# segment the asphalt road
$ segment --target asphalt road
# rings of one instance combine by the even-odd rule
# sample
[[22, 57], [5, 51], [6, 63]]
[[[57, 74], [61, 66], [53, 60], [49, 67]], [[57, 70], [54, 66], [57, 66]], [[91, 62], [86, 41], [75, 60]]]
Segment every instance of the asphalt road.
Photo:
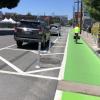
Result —
[[[69, 28], [62, 27], [62, 35], [59, 39], [57, 36], [52, 36], [51, 38], [52, 44], [50, 50], [49, 50], [46, 48], [45, 50], [41, 50], [40, 61], [40, 63], [38, 63], [38, 56], [39, 58], [38, 51], [38, 46], [35, 44], [24, 44], [22, 48], [17, 48], [16, 44], [13, 38], [13, 35], [10, 35], [0, 36], [0, 100], [54, 100], [54, 98], [56, 90], [58, 80], [59, 72], [61, 68], [61, 64], [63, 59], [64, 51], [66, 43], [67, 35]], [[37, 69], [36, 66], [38, 65], [41, 67]]]

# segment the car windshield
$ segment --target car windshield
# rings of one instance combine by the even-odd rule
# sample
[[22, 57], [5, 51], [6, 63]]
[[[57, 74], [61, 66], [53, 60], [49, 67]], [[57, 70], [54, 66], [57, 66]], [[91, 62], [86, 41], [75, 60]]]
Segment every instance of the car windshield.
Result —
[[40, 24], [39, 22], [21, 22], [19, 25], [19, 27], [23, 27], [30, 28], [37, 28], [41, 25]]

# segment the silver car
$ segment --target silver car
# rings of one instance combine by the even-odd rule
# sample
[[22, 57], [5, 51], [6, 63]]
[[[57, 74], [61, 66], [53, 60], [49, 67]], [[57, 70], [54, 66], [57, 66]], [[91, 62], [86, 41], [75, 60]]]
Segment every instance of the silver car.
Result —
[[60, 37], [61, 33], [61, 26], [58, 24], [51, 24], [50, 27], [50, 31], [52, 35], [59, 35]]

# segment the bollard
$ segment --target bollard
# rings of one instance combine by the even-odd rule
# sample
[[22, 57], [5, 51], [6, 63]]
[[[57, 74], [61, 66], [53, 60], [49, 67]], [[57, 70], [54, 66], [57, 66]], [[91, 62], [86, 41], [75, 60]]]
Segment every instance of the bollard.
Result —
[[58, 31], [58, 40], [60, 37], [60, 35]]
[[49, 48], [48, 53], [50, 53], [51, 43], [51, 39], [50, 37], [49, 44]]
[[37, 64], [35, 68], [40, 68], [40, 54], [41, 46], [41, 42], [39, 42], [38, 45], [38, 55]]

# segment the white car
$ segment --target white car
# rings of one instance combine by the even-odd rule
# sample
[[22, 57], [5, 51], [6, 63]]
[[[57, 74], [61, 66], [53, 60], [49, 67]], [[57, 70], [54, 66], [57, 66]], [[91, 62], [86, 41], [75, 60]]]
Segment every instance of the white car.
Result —
[[50, 27], [50, 31], [52, 35], [59, 35], [60, 37], [61, 33], [60, 31], [61, 29], [60, 25], [56, 24], [51, 24]]

